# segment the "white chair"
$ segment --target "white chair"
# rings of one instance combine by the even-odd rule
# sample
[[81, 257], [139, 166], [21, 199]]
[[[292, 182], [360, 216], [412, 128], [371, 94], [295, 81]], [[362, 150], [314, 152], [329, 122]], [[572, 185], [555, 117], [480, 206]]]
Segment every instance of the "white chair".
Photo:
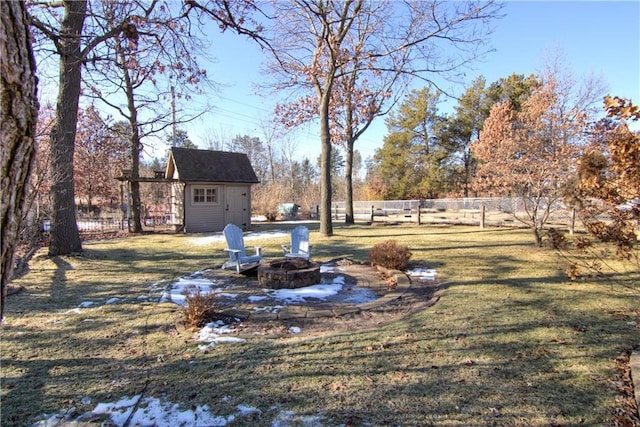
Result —
[[309, 229], [304, 226], [296, 226], [291, 233], [291, 245], [282, 245], [283, 253], [286, 258], [301, 258], [309, 260], [311, 251], [311, 247], [309, 244]]
[[226, 240], [227, 246], [224, 250], [229, 253], [229, 260], [224, 263], [222, 269], [235, 268], [238, 274], [242, 268], [249, 264], [259, 264], [262, 258], [261, 252], [262, 248], [260, 247], [255, 247], [256, 251], [256, 255], [246, 255], [242, 229], [234, 224], [227, 224], [223, 231]]

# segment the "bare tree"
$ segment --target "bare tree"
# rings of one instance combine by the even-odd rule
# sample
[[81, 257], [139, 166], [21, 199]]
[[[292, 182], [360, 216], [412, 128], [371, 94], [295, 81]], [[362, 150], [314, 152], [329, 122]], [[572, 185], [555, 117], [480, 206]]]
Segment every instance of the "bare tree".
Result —
[[228, 130], [224, 129], [221, 127], [217, 129], [213, 128], [206, 129], [205, 134], [202, 141], [206, 149], [224, 151], [229, 144], [232, 138]]
[[[40, 46], [44, 49], [49, 49], [60, 57], [58, 94], [55, 125], [51, 133], [51, 180], [52, 210], [51, 231], [49, 254], [53, 256], [77, 252], [83, 249], [77, 227], [74, 195], [73, 162], [78, 110], [81, 89], [83, 65], [93, 50], [110, 38], [132, 25], [129, 19], [117, 22], [109, 21], [109, 17], [102, 17], [92, 14], [86, 0], [71, 1], [54, 2], [31, 3], [30, 22], [40, 35]], [[64, 9], [61, 19], [57, 9], [59, 8]], [[88, 26], [84, 26], [88, 17]]]
[[[77, 113], [81, 89], [83, 65], [102, 59], [100, 50], [108, 40], [126, 40], [134, 44], [139, 36], [138, 27], [148, 23], [151, 27], [162, 23], [153, 21], [154, 12], [168, 13], [174, 10], [169, 1], [144, 2], [67, 0], [57, 2], [31, 1], [31, 24], [48, 43], [41, 45], [60, 57], [59, 81], [56, 125], [51, 135], [52, 181], [53, 212], [49, 255], [69, 254], [82, 249], [76, 222], [72, 163], [77, 122]], [[248, 16], [257, 10], [253, 1], [233, 0], [192, 0], [183, 3], [177, 18], [171, 22], [186, 21], [185, 39], [190, 37], [191, 25], [198, 26], [211, 19], [217, 23], [222, 31], [229, 29], [253, 38], [265, 46], [269, 46], [259, 35], [259, 26]], [[133, 129], [132, 139], [132, 159], [140, 148], [138, 130]], [[128, 13], [118, 14], [110, 13], [125, 9]], [[64, 8], [61, 19], [57, 8]], [[127, 109], [135, 108], [128, 103]]]
[[79, 127], [77, 134], [74, 162], [74, 184], [78, 201], [81, 205], [83, 195], [86, 199], [86, 213], [94, 212], [93, 199], [112, 200], [117, 199], [119, 192], [117, 188], [115, 178], [120, 174], [125, 162], [128, 145], [123, 142], [121, 138], [112, 134], [110, 123], [111, 117], [103, 118], [98, 110], [93, 106], [80, 110]]
[[167, 108], [170, 100], [173, 105], [176, 92], [180, 95], [194, 91], [198, 92], [199, 87], [208, 83], [205, 72], [198, 66], [197, 57], [202, 51], [199, 38], [192, 34], [184, 10], [174, 10], [167, 5], [161, 8], [155, 3], [147, 4], [139, 2], [104, 2], [96, 2], [94, 12], [102, 16], [110, 16], [113, 21], [120, 21], [130, 16], [137, 17], [124, 31], [105, 41], [101, 47], [95, 50], [91, 61], [87, 63], [84, 81], [88, 88], [86, 95], [105, 104], [127, 120], [131, 129], [129, 134], [130, 166], [129, 188], [132, 203], [129, 207], [131, 214], [130, 231], [137, 233], [142, 232], [142, 221], [140, 187], [140, 159], [144, 138], [153, 134], [163, 133], [179, 124], [192, 120], [199, 113], [175, 115], [176, 109]]
[[0, 245], [2, 260], [0, 282], [0, 323], [3, 317], [7, 286], [13, 274], [15, 250], [27, 191], [27, 185], [34, 157], [36, 128], [38, 105], [36, 93], [37, 89], [37, 80], [35, 76], [35, 65], [24, 2], [0, 2], [1, 27], [0, 42], [2, 93], [0, 102], [2, 119], [1, 132], [1, 158], [2, 166], [0, 231], [1, 237]]
[[[366, 82], [377, 90], [383, 88], [397, 77], [399, 85], [407, 82], [399, 76], [409, 78], [418, 77], [432, 82], [430, 76], [454, 73], [478, 55], [479, 49], [488, 34], [487, 24], [496, 17], [499, 7], [492, 2], [449, 2], [427, 1], [411, 2], [354, 0], [335, 2], [297, 0], [289, 2], [274, 2], [276, 21], [271, 30], [275, 59], [266, 69], [275, 79], [274, 87], [300, 93], [300, 112], [313, 110], [320, 124], [321, 164], [321, 235], [333, 235], [331, 219], [331, 178], [330, 165], [332, 145], [331, 125], [332, 101], [341, 79], [355, 79], [360, 85], [346, 83], [343, 87], [354, 92]], [[369, 105], [380, 114], [387, 94], [382, 90], [381, 97]], [[303, 113], [290, 125], [295, 125], [309, 118]], [[357, 131], [344, 134], [353, 141]], [[455, 52], [451, 56], [444, 52]]]
[[260, 122], [260, 128], [263, 134], [266, 147], [269, 170], [269, 177], [271, 182], [275, 182], [276, 178], [275, 173], [275, 155], [276, 145], [283, 135], [281, 127], [277, 121], [261, 119]]

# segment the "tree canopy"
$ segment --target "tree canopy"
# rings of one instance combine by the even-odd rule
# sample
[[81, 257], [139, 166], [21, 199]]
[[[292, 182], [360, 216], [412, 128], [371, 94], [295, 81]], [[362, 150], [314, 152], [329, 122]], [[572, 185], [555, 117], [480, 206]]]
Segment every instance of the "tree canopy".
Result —
[[376, 172], [386, 185], [385, 198], [399, 199], [420, 198], [432, 198], [442, 193], [447, 187], [445, 169], [441, 167], [450, 153], [440, 137], [443, 118], [438, 112], [438, 105], [441, 95], [438, 91], [432, 91], [427, 88], [413, 90], [399, 106], [395, 113], [390, 114], [386, 121], [389, 133], [384, 139], [383, 146], [374, 157]]
[[[340, 90], [343, 79], [355, 78], [363, 85], [367, 79], [372, 87], [379, 88], [382, 81], [406, 84], [407, 79], [422, 78], [428, 81], [430, 76], [451, 74], [482, 53], [482, 47], [489, 29], [488, 23], [497, 16], [499, 6], [492, 2], [441, 3], [436, 1], [400, 2], [353, 0], [340, 3], [317, 1], [274, 2], [276, 20], [268, 31], [274, 43], [274, 59], [267, 69], [274, 78], [274, 88], [300, 94], [298, 122], [307, 120], [309, 110], [318, 118], [321, 153], [321, 208], [320, 231], [323, 235], [332, 235], [331, 210], [331, 172], [332, 128], [331, 113], [339, 111], [331, 106], [337, 99], [333, 92]], [[350, 84], [353, 94], [356, 88], [365, 86]], [[354, 126], [347, 135], [353, 135]]]

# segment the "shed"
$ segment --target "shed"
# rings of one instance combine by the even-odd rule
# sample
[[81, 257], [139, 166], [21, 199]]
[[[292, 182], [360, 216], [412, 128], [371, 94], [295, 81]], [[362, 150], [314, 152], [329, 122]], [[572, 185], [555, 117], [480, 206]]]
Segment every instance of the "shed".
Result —
[[172, 147], [169, 154], [165, 178], [172, 181], [171, 200], [171, 220], [176, 229], [181, 229], [186, 232], [203, 232], [222, 231], [226, 224], [233, 223], [244, 229], [250, 228], [251, 222], [251, 185], [259, 182], [246, 154], [230, 152]]

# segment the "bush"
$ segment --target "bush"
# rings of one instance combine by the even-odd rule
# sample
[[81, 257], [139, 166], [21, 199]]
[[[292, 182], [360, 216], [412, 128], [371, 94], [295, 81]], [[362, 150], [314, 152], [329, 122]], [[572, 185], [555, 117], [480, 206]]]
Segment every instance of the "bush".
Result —
[[185, 323], [190, 326], [201, 327], [210, 322], [216, 319], [218, 313], [218, 309], [215, 303], [215, 294], [202, 294], [199, 288], [195, 287], [191, 287], [185, 291], [186, 306], [184, 309]]
[[371, 265], [384, 267], [389, 269], [400, 270], [405, 270], [408, 262], [412, 254], [406, 245], [399, 245], [395, 240], [390, 240], [374, 245], [369, 254]]

